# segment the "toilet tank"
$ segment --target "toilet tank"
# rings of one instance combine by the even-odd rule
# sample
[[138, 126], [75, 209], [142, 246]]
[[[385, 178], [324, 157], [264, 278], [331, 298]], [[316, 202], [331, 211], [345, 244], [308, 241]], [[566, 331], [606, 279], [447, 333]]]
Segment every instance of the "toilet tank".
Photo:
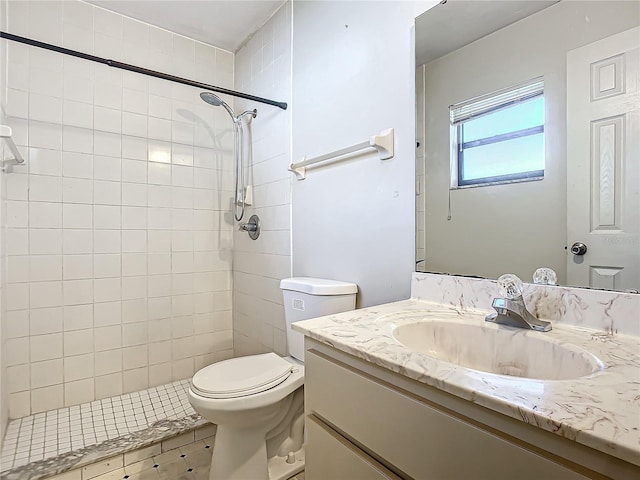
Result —
[[357, 289], [357, 284], [332, 280], [306, 277], [294, 277], [281, 280], [280, 287], [283, 291], [285, 316], [287, 331], [287, 340], [290, 355], [302, 361], [304, 360], [304, 336], [298, 332], [292, 331], [291, 324], [297, 321], [343, 312], [355, 309], [355, 304]]

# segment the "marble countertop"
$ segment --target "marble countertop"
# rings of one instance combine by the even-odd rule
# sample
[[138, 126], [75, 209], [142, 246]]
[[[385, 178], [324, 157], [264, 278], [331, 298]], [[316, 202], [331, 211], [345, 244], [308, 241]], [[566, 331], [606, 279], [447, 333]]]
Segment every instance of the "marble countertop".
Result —
[[[294, 329], [314, 339], [369, 362], [472, 402], [634, 464], [640, 466], [640, 338], [633, 336], [609, 333], [585, 328], [564, 326], [554, 323], [552, 331], [544, 333], [510, 328], [485, 322], [484, 317], [489, 311], [463, 311], [454, 307], [415, 300], [407, 300], [298, 322], [293, 325]], [[580, 378], [568, 380], [537, 380], [486, 373], [452, 364], [409, 349], [393, 338], [392, 331], [395, 326], [415, 322], [421, 319], [446, 320], [476, 324], [488, 328], [508, 329], [513, 335], [543, 336], [555, 343], [568, 343], [584, 348], [600, 359], [605, 366], [602, 370]]]

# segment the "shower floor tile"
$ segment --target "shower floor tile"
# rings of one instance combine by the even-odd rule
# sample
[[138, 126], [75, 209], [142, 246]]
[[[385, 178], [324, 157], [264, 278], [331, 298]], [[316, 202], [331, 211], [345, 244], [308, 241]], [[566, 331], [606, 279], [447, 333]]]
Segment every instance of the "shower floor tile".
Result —
[[0, 471], [4, 471], [87, 447], [143, 430], [160, 420], [174, 420], [184, 418], [196, 414], [186, 398], [190, 380], [181, 380], [173, 383], [123, 395], [41, 413], [13, 420], [8, 425], [0, 458]]

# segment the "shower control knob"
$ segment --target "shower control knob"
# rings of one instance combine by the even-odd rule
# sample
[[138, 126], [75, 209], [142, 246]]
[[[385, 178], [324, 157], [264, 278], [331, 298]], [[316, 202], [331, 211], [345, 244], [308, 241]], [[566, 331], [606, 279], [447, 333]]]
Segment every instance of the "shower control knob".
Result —
[[256, 240], [260, 234], [260, 221], [258, 215], [252, 215], [249, 219], [249, 221], [245, 223], [241, 223], [239, 226], [239, 230], [248, 232], [249, 236], [252, 240]]
[[584, 243], [580, 242], [575, 242], [571, 247], [571, 253], [574, 255], [582, 256], [583, 254], [584, 256], [587, 251], [587, 247]]

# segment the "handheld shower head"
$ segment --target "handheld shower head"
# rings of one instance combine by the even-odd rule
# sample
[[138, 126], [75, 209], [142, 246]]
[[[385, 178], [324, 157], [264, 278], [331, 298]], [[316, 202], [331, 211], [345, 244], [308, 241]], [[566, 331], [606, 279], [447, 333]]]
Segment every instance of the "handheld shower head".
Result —
[[210, 92], [201, 92], [200, 95], [201, 99], [207, 103], [214, 106], [219, 106], [223, 105], [224, 102], [216, 95]]
[[233, 111], [229, 105], [213, 93], [209, 92], [201, 92], [200, 95], [201, 99], [207, 103], [213, 106], [223, 106], [227, 111], [232, 118], [234, 122], [238, 123], [238, 118]]

